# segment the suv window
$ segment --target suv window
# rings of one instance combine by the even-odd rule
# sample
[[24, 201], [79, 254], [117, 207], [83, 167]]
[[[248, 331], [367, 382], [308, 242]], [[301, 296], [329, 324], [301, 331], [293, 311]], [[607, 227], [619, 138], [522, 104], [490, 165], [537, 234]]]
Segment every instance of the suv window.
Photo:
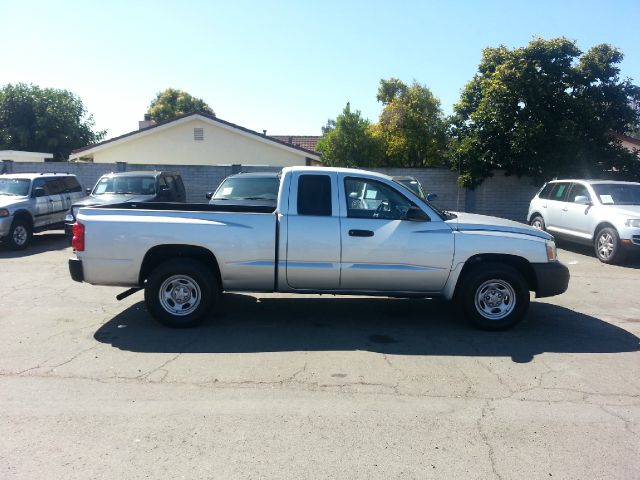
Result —
[[567, 197], [567, 201], [571, 202], [575, 202], [575, 198], [578, 196], [583, 196], [590, 200], [590, 196], [586, 186], [582, 185], [583, 184], [573, 183]]
[[404, 218], [409, 207], [413, 206], [413, 203], [396, 190], [381, 182], [369, 179], [351, 178], [345, 178], [345, 189], [347, 205], [347, 216], [354, 218], [377, 218], [391, 220], [400, 220]]
[[544, 199], [548, 199], [551, 191], [555, 185], [556, 184], [551, 183], [547, 183], [543, 188], [538, 195], [538, 198]]
[[68, 176], [63, 179], [66, 188], [66, 192], [70, 193], [81, 192], [82, 190], [81, 186], [76, 177], [70, 176]]
[[332, 212], [331, 181], [330, 175], [301, 175], [298, 180], [297, 205], [298, 215], [331, 216]]
[[564, 201], [566, 196], [567, 191], [570, 183], [563, 182], [561, 183], [555, 183], [553, 188], [551, 191], [549, 198], [551, 200], [560, 201]]

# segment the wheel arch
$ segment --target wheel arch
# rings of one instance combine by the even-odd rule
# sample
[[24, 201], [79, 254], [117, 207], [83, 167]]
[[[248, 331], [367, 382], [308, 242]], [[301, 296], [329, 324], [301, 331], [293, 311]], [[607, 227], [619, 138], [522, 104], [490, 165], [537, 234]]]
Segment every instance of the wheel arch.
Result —
[[507, 265], [513, 268], [522, 274], [527, 284], [530, 291], [537, 291], [537, 278], [534, 270], [530, 263], [527, 259], [516, 255], [490, 253], [492, 254], [476, 254], [469, 258], [464, 264], [456, 282], [455, 292], [454, 295], [458, 294], [460, 288], [463, 283], [466, 276], [471, 270], [484, 263], [497, 263]]
[[532, 220], [535, 216], [540, 216], [543, 220], [544, 222], [544, 217], [542, 213], [538, 211], [533, 211], [527, 220], [527, 224], [528, 222], [530, 224]]
[[32, 215], [28, 210], [20, 209], [15, 212], [13, 216], [14, 216], [14, 220], [12, 221], [19, 220], [24, 220], [28, 222], [29, 226], [33, 229], [34, 224], [34, 220]]
[[595, 239], [597, 235], [602, 229], [607, 228], [611, 228], [618, 232], [616, 228], [611, 222], [607, 221], [603, 221], [599, 223], [598, 223], [595, 228], [592, 235], [592, 240], [596, 241], [595, 240]]
[[146, 252], [141, 265], [139, 276], [139, 285], [143, 285], [151, 272], [158, 266], [168, 260], [176, 258], [187, 258], [195, 260], [201, 263], [213, 273], [218, 283], [218, 286], [221, 292], [223, 289], [221, 274], [218, 261], [212, 251], [204, 247], [185, 244], [168, 244], [153, 247]]

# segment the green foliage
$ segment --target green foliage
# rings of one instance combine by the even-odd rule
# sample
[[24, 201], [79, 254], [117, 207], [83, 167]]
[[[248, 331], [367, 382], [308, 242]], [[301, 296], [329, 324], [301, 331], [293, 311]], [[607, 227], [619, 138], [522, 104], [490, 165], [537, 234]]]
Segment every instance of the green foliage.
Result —
[[104, 138], [106, 131], [95, 132], [93, 116], [88, 114], [79, 97], [66, 90], [46, 88], [21, 83], [14, 85], [8, 84], [0, 89], [0, 150], [20, 150], [52, 153], [57, 161], [65, 160], [74, 149], [98, 142]]
[[198, 111], [204, 113], [211, 115], [215, 115], [214, 111], [201, 99], [196, 98], [184, 91], [171, 88], [167, 89], [157, 94], [147, 110], [147, 114], [157, 123], [172, 119], [178, 116]]
[[362, 117], [360, 111], [352, 112], [348, 102], [342, 113], [334, 120], [329, 120], [323, 129], [323, 136], [317, 143], [316, 150], [321, 153], [324, 164], [329, 166], [352, 167], [372, 167], [378, 164], [381, 152], [379, 143], [370, 132], [370, 122]]
[[567, 176], [591, 177], [616, 175], [628, 178], [640, 178], [640, 163], [614, 139], [613, 134], [633, 130], [640, 122], [639, 111], [632, 106], [640, 100], [640, 89], [627, 79], [620, 80], [618, 65], [622, 59], [622, 53], [610, 45], [601, 44], [583, 54], [573, 41], [562, 38], [547, 40], [536, 38], [525, 47], [510, 50], [503, 46], [485, 49], [477, 73], [463, 90], [459, 103], [455, 105], [452, 120], [450, 150], [454, 165], [461, 173], [459, 181], [464, 186], [472, 188], [478, 185], [496, 169], [504, 169], [507, 174], [528, 175], [538, 179]]
[[418, 167], [443, 165], [446, 159], [447, 137], [447, 124], [441, 109], [439, 100], [427, 87], [415, 82], [409, 86], [394, 77], [388, 80], [381, 80], [377, 98], [384, 106], [378, 122], [371, 130], [384, 146], [384, 166], [407, 167]]

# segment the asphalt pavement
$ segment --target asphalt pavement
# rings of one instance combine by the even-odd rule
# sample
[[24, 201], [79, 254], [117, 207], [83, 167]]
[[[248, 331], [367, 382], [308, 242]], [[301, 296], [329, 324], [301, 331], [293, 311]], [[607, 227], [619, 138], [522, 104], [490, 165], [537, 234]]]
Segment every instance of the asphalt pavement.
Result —
[[36, 235], [34, 245], [23, 253], [0, 248], [0, 479], [182, 478], [286, 478], [617, 479], [640, 479], [640, 261], [617, 267], [599, 263], [588, 248], [561, 248], [558, 256], [571, 270], [570, 290], [561, 296], [533, 301], [527, 319], [513, 330], [495, 333], [476, 331], [455, 315], [450, 305], [439, 301], [307, 295], [226, 294], [203, 326], [188, 330], [173, 330], [160, 326], [147, 314], [140, 292], [119, 303], [114, 296], [125, 289], [74, 283], [69, 277], [66, 261], [71, 254], [67, 239], [59, 232]]

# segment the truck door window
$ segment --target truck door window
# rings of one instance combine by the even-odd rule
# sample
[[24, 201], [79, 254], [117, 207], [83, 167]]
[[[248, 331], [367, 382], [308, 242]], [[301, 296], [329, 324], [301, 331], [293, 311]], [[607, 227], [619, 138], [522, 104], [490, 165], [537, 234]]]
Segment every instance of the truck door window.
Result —
[[331, 216], [332, 212], [331, 178], [327, 175], [308, 175], [301, 175], [298, 180], [297, 205], [297, 210], [299, 215]]
[[409, 208], [414, 204], [397, 191], [384, 183], [368, 179], [350, 178], [345, 178], [345, 189], [347, 205], [347, 216], [354, 218], [377, 218], [391, 220], [400, 220], [404, 218]]

